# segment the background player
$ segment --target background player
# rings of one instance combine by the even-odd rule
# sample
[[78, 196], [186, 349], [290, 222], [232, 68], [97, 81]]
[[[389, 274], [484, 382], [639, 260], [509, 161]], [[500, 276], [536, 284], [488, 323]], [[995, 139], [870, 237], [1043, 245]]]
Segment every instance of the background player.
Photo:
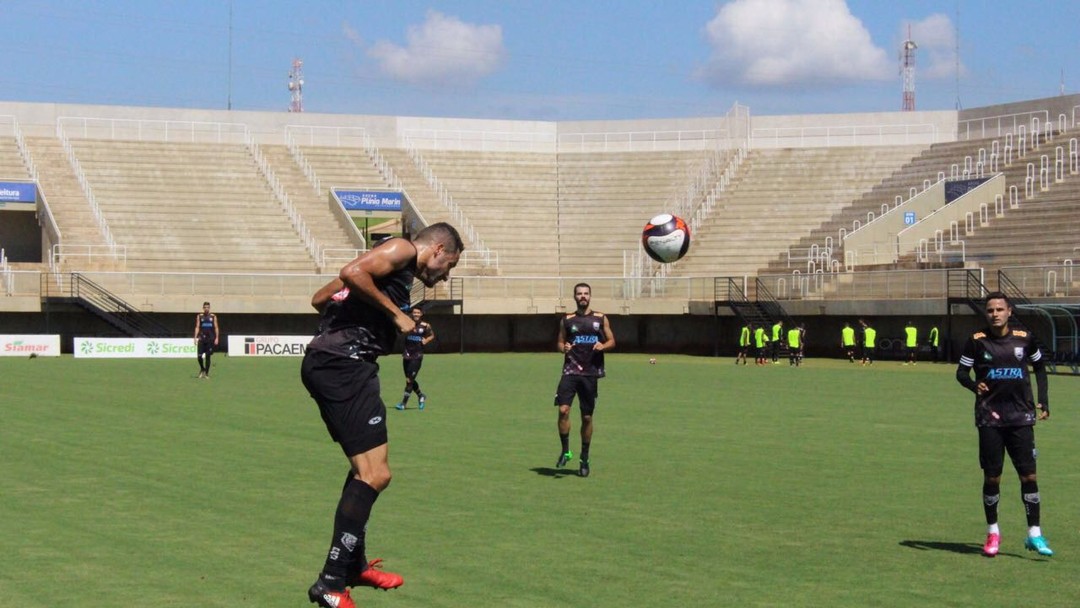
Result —
[[414, 306], [409, 313], [416, 324], [414, 328], [405, 335], [405, 342], [402, 355], [403, 370], [405, 377], [405, 385], [403, 397], [395, 407], [399, 410], [405, 410], [411, 392], [415, 392], [418, 396], [418, 410], [424, 410], [427, 396], [421, 391], [417, 376], [422, 365], [425, 346], [436, 338], [430, 324], [422, 320], [424, 310], [419, 306]]
[[842, 351], [851, 363], [854, 363], [855, 359], [856, 341], [856, 332], [851, 326], [849, 322], [845, 322], [841, 332], [841, 345]]
[[197, 347], [197, 358], [200, 367], [199, 378], [208, 379], [211, 365], [211, 357], [219, 341], [219, 328], [217, 315], [210, 312], [210, 302], [203, 302], [203, 312], [196, 315], [194, 337]]
[[556, 464], [557, 469], [563, 467], [574, 457], [569, 448], [569, 436], [571, 428], [569, 413], [572, 402], [576, 394], [581, 415], [581, 445], [579, 475], [586, 478], [590, 473], [590, 447], [593, 428], [592, 418], [598, 393], [598, 379], [605, 376], [604, 352], [615, 347], [615, 340], [607, 315], [591, 310], [591, 287], [585, 283], [578, 283], [574, 288], [574, 296], [577, 307], [574, 313], [565, 315], [560, 324], [557, 347], [564, 355], [562, 374], [556, 393], [555, 404], [558, 408], [558, 428], [561, 444], [561, 452]]
[[[1004, 293], [992, 292], [987, 297], [985, 308], [988, 327], [973, 334], [965, 344], [956, 373], [957, 381], [976, 394], [974, 411], [979, 440], [979, 460], [984, 474], [983, 491], [984, 510], [988, 531], [983, 553], [991, 558], [999, 552], [1000, 536], [998, 521], [998, 506], [1005, 451], [1009, 454], [1020, 481], [1022, 498], [1029, 528], [1024, 547], [1047, 557], [1053, 554], [1040, 530], [1040, 497], [1036, 473], [1036, 454], [1034, 434], [1035, 419], [1046, 420], [1049, 416], [1046, 373], [1041, 351], [1033, 335], [1023, 330], [1010, 328], [1009, 321], [1014, 309]], [[1038, 395], [1037, 401], [1032, 398], [1028, 362], [1035, 373]], [[969, 373], [975, 369], [975, 380]]]
[[751, 339], [754, 328], [753, 323], [747, 323], [741, 328], [737, 356], [735, 362], [736, 366], [741, 361], [744, 366], [746, 365], [746, 358], [748, 350], [751, 348]]

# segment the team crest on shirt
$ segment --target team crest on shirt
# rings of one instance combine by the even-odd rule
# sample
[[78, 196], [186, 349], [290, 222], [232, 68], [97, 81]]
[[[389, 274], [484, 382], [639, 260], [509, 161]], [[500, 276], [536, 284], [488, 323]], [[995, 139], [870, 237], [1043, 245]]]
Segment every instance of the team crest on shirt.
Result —
[[598, 322], [593, 322], [593, 330], [595, 331], [599, 331], [600, 327], [600, 323]]
[[1022, 361], [1024, 356], [1024, 347], [1014, 347], [1014, 355], [1017, 361]]

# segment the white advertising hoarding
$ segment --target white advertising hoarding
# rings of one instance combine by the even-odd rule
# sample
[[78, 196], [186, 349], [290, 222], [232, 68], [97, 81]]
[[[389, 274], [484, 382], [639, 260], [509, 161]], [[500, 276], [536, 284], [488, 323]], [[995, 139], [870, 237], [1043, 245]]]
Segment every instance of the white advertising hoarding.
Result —
[[303, 356], [309, 343], [314, 336], [276, 336], [254, 335], [228, 335], [228, 353], [229, 357], [240, 356]]
[[197, 349], [194, 340], [190, 338], [85, 338], [75, 337], [73, 353], [76, 358], [179, 358], [196, 357]]
[[28, 356], [32, 355], [43, 356], [60, 356], [60, 335], [21, 335], [11, 334], [9, 335], [0, 335], [0, 356]]

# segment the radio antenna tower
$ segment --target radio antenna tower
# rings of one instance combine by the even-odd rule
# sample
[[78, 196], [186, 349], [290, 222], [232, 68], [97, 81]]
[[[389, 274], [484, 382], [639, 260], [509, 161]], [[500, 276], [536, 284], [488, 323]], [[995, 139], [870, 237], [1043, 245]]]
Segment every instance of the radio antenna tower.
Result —
[[288, 89], [291, 93], [291, 99], [289, 107], [289, 112], [303, 112], [303, 101], [302, 90], [304, 82], [302, 68], [303, 62], [299, 59], [294, 59], [292, 63], [292, 68], [289, 73], [288, 82]]
[[901, 52], [901, 71], [903, 82], [902, 111], [915, 111], [915, 52], [917, 48], [916, 44], [911, 38], [910, 26], [909, 24], [907, 39], [903, 42]]

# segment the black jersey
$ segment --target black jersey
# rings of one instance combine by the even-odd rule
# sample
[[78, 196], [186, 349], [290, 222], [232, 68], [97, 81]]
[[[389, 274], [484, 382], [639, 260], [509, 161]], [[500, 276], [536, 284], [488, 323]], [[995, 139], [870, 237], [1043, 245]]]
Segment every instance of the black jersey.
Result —
[[572, 346], [569, 352], [564, 353], [563, 375], [568, 375], [604, 377], [604, 352], [594, 350], [595, 344], [607, 341], [607, 337], [604, 330], [604, 314], [593, 311], [586, 315], [573, 314], [565, 316], [563, 320], [563, 334]]
[[213, 313], [204, 314], [200, 313], [198, 317], [199, 335], [199, 341], [212, 342], [216, 339], [215, 324], [215, 318]]
[[[393, 348], [397, 333], [397, 325], [385, 312], [344, 288], [335, 294], [323, 309], [317, 334], [309, 344], [308, 350], [320, 351], [360, 359], [372, 359], [390, 352]], [[415, 270], [415, 257], [411, 264], [405, 268], [375, 280], [376, 288], [403, 310], [410, 309], [410, 290]]]
[[415, 328], [406, 334], [403, 352], [403, 358], [407, 360], [421, 359], [424, 354], [423, 348], [424, 348], [423, 340], [431, 334], [431, 327], [426, 323], [422, 322], [417, 324]]
[[[971, 389], [980, 382], [985, 382], [989, 388], [989, 393], [975, 397], [975, 423], [980, 427], [1023, 426], [1034, 425], [1036, 420], [1035, 405], [1030, 380], [1028, 364], [1042, 365], [1042, 354], [1033, 336], [1027, 331], [1012, 329], [1005, 336], [997, 337], [985, 330], [974, 333], [968, 340], [961, 355], [957, 375], [961, 382]], [[1045, 406], [1045, 400], [1044, 387], [1040, 385], [1040, 398]], [[973, 367], [975, 371], [975, 380], [970, 382], [970, 371]], [[967, 378], [966, 384], [960, 377]]]

